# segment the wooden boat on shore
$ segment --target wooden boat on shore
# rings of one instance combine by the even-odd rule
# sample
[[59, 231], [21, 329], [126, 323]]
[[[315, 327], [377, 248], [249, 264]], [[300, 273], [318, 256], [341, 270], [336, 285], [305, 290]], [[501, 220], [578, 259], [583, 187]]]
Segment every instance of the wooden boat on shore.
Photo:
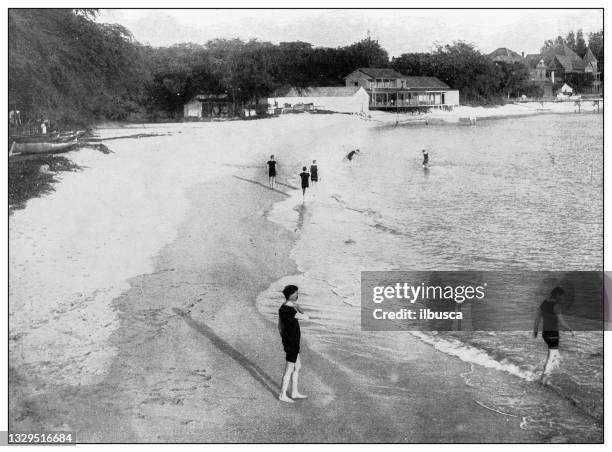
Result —
[[15, 155], [38, 154], [51, 153], [64, 152], [77, 143], [77, 137], [72, 140], [67, 142], [21, 142], [13, 141], [10, 149], [9, 156]]
[[58, 132], [48, 134], [24, 135], [15, 135], [9, 136], [9, 144], [13, 142], [20, 143], [47, 143], [66, 142], [71, 141], [82, 136], [86, 131], [82, 130], [80, 131]]

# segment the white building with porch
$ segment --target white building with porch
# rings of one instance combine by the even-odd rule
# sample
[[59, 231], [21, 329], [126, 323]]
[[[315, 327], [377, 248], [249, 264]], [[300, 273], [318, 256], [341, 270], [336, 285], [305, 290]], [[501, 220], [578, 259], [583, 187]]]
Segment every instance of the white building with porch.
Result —
[[370, 96], [369, 108], [375, 110], [409, 110], [417, 108], [440, 108], [449, 109], [459, 105], [459, 91], [453, 89], [435, 77], [413, 76], [406, 76], [395, 70], [386, 68], [360, 68], [345, 77], [345, 87], [363, 87]]

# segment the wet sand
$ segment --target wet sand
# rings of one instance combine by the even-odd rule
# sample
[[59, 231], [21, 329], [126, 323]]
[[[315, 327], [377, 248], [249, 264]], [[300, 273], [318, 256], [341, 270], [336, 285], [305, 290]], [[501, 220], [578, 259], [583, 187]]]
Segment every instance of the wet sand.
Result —
[[[461, 376], [467, 372], [485, 379], [492, 371], [474, 367], [414, 339], [409, 359], [403, 358], [395, 364], [402, 388], [371, 386], [361, 376], [376, 374], [380, 362], [363, 362], [350, 354], [351, 345], [323, 354], [310, 350], [306, 335], [303, 340], [302, 390], [310, 399], [290, 405], [276, 400], [285, 359], [275, 325], [263, 318], [254, 307], [257, 295], [283, 276], [297, 273], [289, 254], [295, 237], [283, 228], [267, 220], [264, 214], [286, 195], [267, 188], [259, 170], [238, 169], [235, 174], [193, 186], [188, 191], [190, 206], [176, 239], [156, 255], [153, 273], [130, 279], [130, 289], [113, 302], [121, 323], [109, 340], [117, 351], [109, 371], [101, 382], [87, 385], [53, 385], [47, 381], [43, 384], [14, 370], [10, 377], [10, 428], [70, 429], [78, 432], [78, 442], [543, 442], [555, 441], [521, 429], [521, 419], [488, 409], [477, 402], [480, 393], [466, 385]], [[512, 376], [494, 374], [506, 384], [512, 384]]]

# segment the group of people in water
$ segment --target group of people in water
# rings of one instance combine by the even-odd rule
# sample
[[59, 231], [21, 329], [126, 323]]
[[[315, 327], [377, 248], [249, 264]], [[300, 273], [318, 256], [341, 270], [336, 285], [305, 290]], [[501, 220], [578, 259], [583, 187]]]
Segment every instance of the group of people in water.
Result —
[[[299, 372], [301, 368], [300, 351], [300, 331], [299, 320], [309, 320], [308, 316], [297, 303], [298, 295], [298, 287], [294, 285], [289, 285], [284, 288], [283, 293], [285, 300], [279, 309], [279, 316], [278, 327], [286, 357], [286, 367], [284, 372], [279, 400], [284, 402], [293, 403], [295, 399], [303, 399], [307, 396], [299, 392], [298, 387]], [[542, 337], [548, 347], [548, 353], [540, 379], [541, 383], [548, 383], [552, 371], [559, 366], [560, 358], [558, 347], [560, 339], [559, 330], [560, 326], [574, 334], [564, 319], [561, 312], [562, 302], [565, 292], [561, 287], [555, 287], [544, 301], [538, 307], [535, 317], [533, 333], [534, 338], [538, 336], [541, 324]], [[320, 180], [319, 171], [316, 160], [312, 160], [309, 173], [307, 167], [303, 166], [300, 174], [302, 193], [304, 197], [310, 181], [314, 184]], [[275, 189], [278, 162], [272, 154], [267, 164], [270, 188]], [[345, 156], [349, 162], [361, 153], [359, 149], [352, 150]], [[423, 166], [426, 170], [429, 165], [429, 152], [423, 148]], [[290, 384], [292, 388], [291, 395], [288, 394]]]
[[[308, 172], [308, 168], [305, 166], [302, 167], [302, 171], [299, 175], [301, 180], [301, 185], [303, 197], [305, 197], [306, 190], [309, 186], [311, 181], [315, 185], [319, 180], [319, 172], [317, 162], [316, 160], [313, 160], [310, 168], [310, 172]], [[266, 163], [268, 170], [269, 183], [269, 187], [273, 189], [275, 188], [277, 169], [277, 162], [275, 159], [274, 155], [270, 155], [270, 160]]]
[[[310, 181], [314, 185], [320, 180], [319, 175], [319, 171], [317, 161], [313, 159], [309, 172], [306, 166], [302, 166], [302, 171], [299, 175], [300, 179], [303, 198], [305, 198], [306, 190], [310, 185]], [[275, 188], [278, 163], [272, 154], [266, 164], [268, 170], [269, 186], [272, 190]], [[429, 164], [429, 152], [424, 148], [422, 151], [423, 155], [423, 168], [428, 170]], [[358, 155], [360, 154], [360, 149], [353, 149], [346, 155], [346, 159], [350, 162]]]

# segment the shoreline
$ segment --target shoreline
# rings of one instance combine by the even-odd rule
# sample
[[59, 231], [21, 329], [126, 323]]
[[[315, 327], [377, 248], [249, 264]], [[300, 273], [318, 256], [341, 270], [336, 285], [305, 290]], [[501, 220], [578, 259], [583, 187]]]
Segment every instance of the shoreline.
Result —
[[[257, 316], [253, 297], [267, 284], [263, 270], [252, 269], [263, 282], [249, 282], [247, 286], [234, 291], [231, 281], [220, 282], [230, 275], [239, 279], [246, 274], [222, 267], [237, 265], [223, 258], [229, 250], [202, 239], [213, 251], [214, 256], [198, 256], [199, 247], [193, 247], [194, 228], [205, 224], [207, 231], [215, 227], [217, 239], [234, 231], [226, 222], [211, 222], [209, 218], [201, 218], [199, 207], [213, 210], [220, 199], [204, 200], [198, 194], [216, 188], [227, 189], [225, 201], [230, 204], [236, 196], [252, 198], [254, 208], [270, 208], [278, 194], [267, 197], [247, 196], [255, 193], [247, 184], [230, 177], [223, 181], [211, 181], [189, 189], [190, 208], [186, 218], [182, 222], [176, 239], [155, 255], [153, 273], [129, 279], [131, 288], [112, 302], [120, 317], [120, 327], [111, 335], [110, 342], [118, 351], [108, 372], [102, 382], [84, 387], [45, 387], [43, 392], [35, 390], [37, 382], [28, 380], [13, 368], [11, 380], [12, 402], [19, 400], [21, 407], [11, 403], [11, 429], [40, 428], [53, 429], [65, 424], [80, 433], [79, 441], [87, 442], [170, 441], [234, 441], [219, 429], [204, 440], [200, 432], [192, 433], [201, 415], [202, 406], [195, 406], [187, 420], [188, 398], [201, 396], [209, 412], [215, 412], [215, 421], [223, 417], [217, 406], [220, 399], [226, 399], [232, 410], [239, 410], [234, 404], [242, 399], [227, 393], [209, 394], [218, 391], [219, 381], [232, 381], [239, 370], [256, 371], [257, 366], [231, 341], [242, 338], [220, 336], [215, 331], [216, 321], [226, 316], [229, 305], [240, 302], [224, 303], [220, 291], [229, 299], [253, 296], [252, 302], [241, 303], [249, 315]], [[279, 258], [289, 255], [290, 244], [280, 227], [264, 238], [276, 243], [271, 261], [275, 274], [284, 269], [291, 270], [290, 262]], [[174, 355], [168, 348], [175, 341], [187, 343], [181, 350], [186, 356], [174, 356], [172, 367], [165, 361]], [[237, 236], [236, 254], [241, 253], [251, 243], [246, 232]], [[254, 247], [246, 252], [249, 259], [263, 260]], [[214, 345], [205, 353], [205, 359], [198, 355], [207, 340]], [[177, 425], [168, 421], [166, 411], [180, 410], [184, 413], [173, 412]], [[261, 380], [272, 388], [278, 378], [267, 378]], [[276, 398], [268, 394], [263, 403], [278, 404]], [[172, 373], [174, 385], [160, 385]], [[49, 409], [63, 413], [53, 418], [47, 415]], [[175, 428], [183, 428], [185, 436], [174, 436]], [[266, 241], [253, 237], [255, 245], [263, 247]], [[181, 247], [182, 256], [176, 254], [176, 246]], [[265, 437], [254, 437], [250, 441], [262, 441]], [[280, 348], [280, 341], [275, 338], [273, 344]], [[208, 366], [198, 366], [198, 362], [207, 362]], [[162, 432], [169, 429], [167, 438]]]
[[386, 125], [395, 125], [397, 120], [401, 126], [403, 120], [407, 123], [420, 121], [434, 125], [455, 125], [459, 124], [470, 125], [470, 119], [474, 119], [476, 123], [479, 121], [498, 120], [529, 117], [538, 115], [555, 114], [603, 114], [604, 107], [602, 101], [600, 111], [594, 111], [584, 108], [579, 112], [575, 111], [574, 102], [549, 102], [546, 109], [539, 108], [540, 102], [527, 102], [525, 103], [513, 103], [489, 107], [478, 107], [461, 105], [450, 111], [433, 110], [428, 113], [414, 115], [405, 113], [399, 114], [374, 110], [368, 113], [371, 117], [370, 121], [378, 121]]
[[[296, 264], [290, 255], [297, 236], [269, 220], [265, 214], [286, 197], [267, 188], [261, 171], [240, 167], [226, 175], [187, 188], [189, 205], [175, 238], [154, 255], [152, 272], [129, 279], [130, 287], [112, 302], [121, 323], [109, 341], [117, 351], [109, 371], [101, 382], [91, 385], [39, 386], [14, 372], [11, 390], [25, 389], [34, 396], [23, 396], [23, 406], [11, 408], [12, 429], [66, 427], [79, 431], [87, 442], [169, 441], [186, 442], [474, 442], [546, 442], [534, 432], [522, 429], [520, 419], [492, 413], [490, 408], [480, 407], [477, 398], [483, 395], [463, 383], [463, 374], [485, 375], [511, 386], [513, 378], [471, 366], [415, 340], [410, 342], [410, 359], [393, 364], [400, 377], [397, 387], [376, 386], [376, 364], [389, 366], [390, 362], [370, 363], [356, 360], [342, 348], [323, 352], [311, 348], [308, 334], [304, 335], [305, 366], [301, 381], [310, 400], [286, 406], [275, 399], [284, 365], [284, 356], [276, 328], [256, 309], [256, 297], [287, 277], [299, 277]], [[449, 390], [440, 398], [440, 387]]]

